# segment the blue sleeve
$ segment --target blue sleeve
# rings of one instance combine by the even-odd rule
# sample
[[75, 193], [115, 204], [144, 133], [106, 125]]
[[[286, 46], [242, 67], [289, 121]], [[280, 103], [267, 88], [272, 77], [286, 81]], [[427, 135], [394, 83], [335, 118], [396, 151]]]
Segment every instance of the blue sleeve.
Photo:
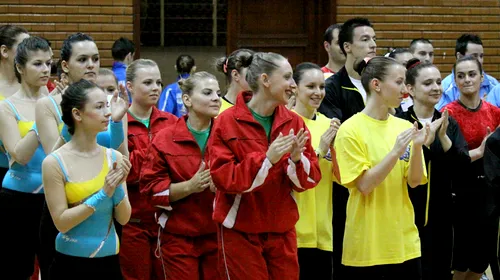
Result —
[[165, 111], [166, 101], [166, 95], [168, 88], [167, 86], [162, 92], [159, 99], [157, 105], [158, 103], [158, 109], [162, 111]]
[[167, 106], [168, 112], [178, 117], [180, 117], [179, 115], [180, 113], [178, 109], [177, 102], [177, 98], [176, 94], [174, 90], [170, 90], [169, 94], [168, 95]]
[[110, 135], [110, 148], [114, 149], [118, 149], [119, 146], [123, 143], [124, 139], [124, 135], [123, 122], [121, 121], [118, 122], [110, 121], [109, 128], [108, 126], [108, 131]]
[[500, 86], [498, 85], [497, 85], [489, 92], [486, 98], [486, 101], [492, 104], [497, 107], [500, 107], [500, 97], [499, 99], [500, 91]]

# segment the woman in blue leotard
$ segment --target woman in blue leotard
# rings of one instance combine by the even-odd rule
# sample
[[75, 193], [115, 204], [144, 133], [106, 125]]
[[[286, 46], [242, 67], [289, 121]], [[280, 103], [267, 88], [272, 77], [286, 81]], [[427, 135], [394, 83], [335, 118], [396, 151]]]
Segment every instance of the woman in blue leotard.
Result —
[[43, 163], [43, 182], [45, 186], [46, 201], [55, 225], [59, 231], [55, 242], [57, 251], [50, 272], [50, 279], [97, 279], [122, 279], [118, 258], [119, 242], [113, 221], [115, 219], [122, 225], [126, 224], [130, 218], [131, 208], [126, 192], [125, 180], [130, 170], [130, 163], [123, 160], [122, 154], [112, 149], [97, 144], [97, 134], [107, 129], [111, 113], [108, 108], [106, 94], [92, 82], [82, 80], [70, 85], [62, 97], [61, 107], [63, 120], [72, 136], [71, 140], [46, 158]]
[[[98, 48], [91, 37], [82, 33], [77, 33], [69, 36], [63, 43], [61, 50], [61, 66], [70, 84], [84, 79], [92, 82], [96, 82], [100, 66], [100, 60]], [[37, 102], [36, 111], [36, 122], [40, 132], [40, 140], [44, 149], [47, 154], [51, 153], [54, 149], [61, 146], [71, 138], [67, 128], [62, 120], [61, 108], [60, 103], [63, 95], [59, 94], [44, 98]], [[107, 130], [99, 133], [97, 139], [99, 144], [111, 148], [117, 149], [123, 154], [128, 154], [127, 141], [123, 141], [126, 128], [123, 124], [122, 119], [125, 115], [128, 107], [127, 96], [127, 99], [117, 98], [113, 100], [111, 106], [113, 111], [111, 120]], [[57, 234], [57, 230], [52, 221], [47, 207], [45, 206], [43, 211], [40, 231], [41, 249], [39, 258], [42, 280], [48, 279], [48, 273], [55, 251], [54, 244], [54, 240]]]
[[37, 100], [43, 97], [43, 89], [49, 80], [52, 57], [49, 45], [45, 39], [38, 37], [31, 37], [22, 41], [19, 45], [15, 60], [16, 76], [21, 85], [19, 90], [0, 104], [0, 137], [8, 156], [9, 164], [9, 169], [2, 183], [3, 188], [0, 192], [0, 219], [2, 226], [0, 233], [0, 252], [4, 256], [0, 266], [0, 279], [27, 279], [33, 272], [35, 255], [38, 250], [38, 228], [44, 199], [41, 170], [41, 165], [45, 154], [39, 142], [35, 122], [34, 108]]

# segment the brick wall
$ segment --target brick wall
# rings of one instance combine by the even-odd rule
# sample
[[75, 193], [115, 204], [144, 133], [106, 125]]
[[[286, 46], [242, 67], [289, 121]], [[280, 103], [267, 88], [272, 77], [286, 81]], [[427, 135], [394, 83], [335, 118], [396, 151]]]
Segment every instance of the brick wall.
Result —
[[443, 76], [449, 74], [455, 59], [455, 40], [463, 33], [477, 33], [483, 41], [485, 55], [484, 64], [485, 71], [500, 80], [500, 1], [496, 0], [374, 0], [370, 1], [360, 0], [337, 0], [337, 22], [343, 22], [354, 16], [368, 17], [374, 25], [377, 37], [378, 55], [385, 54], [389, 47], [408, 47], [411, 40], [415, 38], [425, 37], [433, 41], [435, 49], [435, 63], [438, 64]]
[[112, 63], [111, 48], [114, 41], [122, 36], [133, 40], [133, 0], [2, 0], [0, 6], [0, 25], [7, 24], [22, 25], [33, 35], [42, 36], [51, 41], [54, 52], [54, 58], [59, 59], [59, 50], [64, 39], [69, 35], [76, 32], [85, 32], [92, 36], [96, 42], [100, 52], [101, 58], [101, 66], [106, 67], [110, 67]]

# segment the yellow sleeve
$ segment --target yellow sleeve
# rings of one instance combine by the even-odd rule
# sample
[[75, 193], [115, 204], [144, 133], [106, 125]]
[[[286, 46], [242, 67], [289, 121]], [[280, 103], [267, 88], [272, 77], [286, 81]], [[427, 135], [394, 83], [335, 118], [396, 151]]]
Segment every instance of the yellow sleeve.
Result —
[[366, 149], [362, 146], [362, 142], [357, 139], [354, 135], [350, 135], [344, 131], [343, 132], [341, 127], [335, 141], [336, 158], [339, 168], [342, 185], [348, 188], [356, 187], [353, 183], [362, 173], [372, 167], [367, 155]]

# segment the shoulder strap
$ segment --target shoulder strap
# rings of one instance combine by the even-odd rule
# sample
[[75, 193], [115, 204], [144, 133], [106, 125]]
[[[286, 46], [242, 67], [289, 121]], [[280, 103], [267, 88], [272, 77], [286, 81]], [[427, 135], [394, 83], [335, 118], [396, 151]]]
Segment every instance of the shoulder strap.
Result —
[[68, 176], [66, 170], [62, 161], [61, 158], [54, 153], [51, 153], [51, 154], [58, 162], [64, 175], [66, 182], [69, 182]]
[[19, 121], [20, 121], [20, 116], [17, 110], [11, 101], [10, 101], [6, 99], [5, 102], [10, 106], [16, 117], [16, 120]]
[[60, 122], [62, 122], [62, 115], [59, 109], [59, 107], [53, 97], [49, 95], [48, 97], [51, 101], [54, 106], [55, 109], [59, 118]]

